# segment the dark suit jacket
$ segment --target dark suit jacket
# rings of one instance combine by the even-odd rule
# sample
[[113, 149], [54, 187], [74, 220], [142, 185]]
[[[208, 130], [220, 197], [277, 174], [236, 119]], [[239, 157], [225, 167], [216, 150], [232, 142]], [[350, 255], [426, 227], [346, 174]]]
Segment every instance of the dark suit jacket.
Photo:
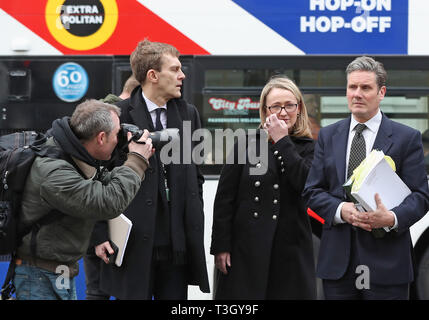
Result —
[[[157, 153], [150, 158], [150, 168], [146, 170], [145, 177], [139, 191], [124, 214], [133, 222], [133, 226], [125, 254], [123, 263], [121, 267], [102, 264], [100, 283], [101, 289], [113, 296], [123, 299], [148, 299], [150, 275], [150, 270], [154, 240], [157, 206], [161, 204], [158, 200], [159, 176]], [[209, 292], [209, 287], [204, 246], [204, 218], [202, 192], [203, 177], [195, 164], [171, 164], [169, 172], [169, 183], [171, 198], [170, 210], [171, 224], [178, 226], [179, 233], [171, 233], [172, 241], [178, 243], [185, 243], [188, 275], [188, 284], [198, 285], [203, 292]], [[141, 87], [137, 87], [133, 92], [130, 98], [116, 104], [122, 109], [121, 122], [128, 122], [136, 125], [141, 129], [147, 129], [153, 131], [153, 123], [143, 98]], [[183, 138], [183, 120], [190, 120], [192, 130], [200, 128], [200, 120], [196, 108], [181, 99], [171, 99], [167, 105], [167, 128], [179, 128], [181, 137]], [[166, 201], [164, 194], [162, 201]]]
[[[420, 132], [409, 127], [390, 120], [383, 114], [382, 121], [373, 148], [379, 150], [392, 157], [396, 165], [397, 173], [412, 192], [400, 205], [392, 209], [396, 214], [398, 221], [398, 230], [389, 232], [384, 238], [377, 239], [370, 233], [358, 228], [357, 233], [357, 246], [361, 264], [369, 267], [371, 283], [384, 284], [401, 284], [411, 282], [413, 278], [412, 255], [412, 244], [409, 229], [412, 225], [425, 215], [428, 210], [429, 194], [423, 156], [423, 151]], [[349, 127], [351, 118], [345, 119], [320, 130], [312, 165], [304, 190], [303, 194], [308, 206], [325, 220], [323, 228], [317, 270], [318, 276], [323, 279], [338, 279], [342, 277], [348, 265], [350, 254], [350, 240], [352, 229], [349, 223], [333, 225], [336, 209], [341, 202], [347, 201], [342, 185], [345, 179], [346, 151]]]

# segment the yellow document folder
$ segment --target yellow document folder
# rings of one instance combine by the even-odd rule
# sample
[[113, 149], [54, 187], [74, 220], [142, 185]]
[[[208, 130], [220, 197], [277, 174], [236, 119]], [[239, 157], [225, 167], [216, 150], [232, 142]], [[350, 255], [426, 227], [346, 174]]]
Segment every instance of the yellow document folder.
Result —
[[132, 222], [124, 215], [122, 214], [117, 217], [108, 221], [109, 239], [119, 248], [115, 263], [119, 268], [122, 264], [124, 255], [130, 233], [132, 226]]

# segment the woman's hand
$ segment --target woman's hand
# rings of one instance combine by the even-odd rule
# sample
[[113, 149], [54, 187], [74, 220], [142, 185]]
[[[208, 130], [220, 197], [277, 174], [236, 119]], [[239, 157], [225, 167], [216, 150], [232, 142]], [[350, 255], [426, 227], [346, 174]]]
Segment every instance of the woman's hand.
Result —
[[266, 118], [266, 120], [264, 124], [264, 128], [268, 133], [275, 143], [284, 137], [288, 135], [288, 127], [285, 121], [280, 120], [278, 119], [276, 114], [272, 114]]

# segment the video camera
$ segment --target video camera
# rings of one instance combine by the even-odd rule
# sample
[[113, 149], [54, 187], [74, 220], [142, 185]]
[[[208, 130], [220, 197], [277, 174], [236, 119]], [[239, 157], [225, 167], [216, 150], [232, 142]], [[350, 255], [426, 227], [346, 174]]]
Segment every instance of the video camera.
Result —
[[[118, 133], [118, 141], [117, 148], [120, 150], [124, 150], [132, 140], [133, 142], [140, 143], [138, 141], [143, 134], [143, 130], [139, 129], [136, 125], [126, 123], [122, 123], [120, 131]], [[163, 130], [154, 132], [150, 132], [149, 136], [152, 140], [152, 144], [155, 149], [159, 150], [165, 145], [174, 139], [179, 138], [179, 129], [175, 128], [168, 128]], [[131, 132], [132, 136], [129, 141], [127, 137], [127, 132]]]

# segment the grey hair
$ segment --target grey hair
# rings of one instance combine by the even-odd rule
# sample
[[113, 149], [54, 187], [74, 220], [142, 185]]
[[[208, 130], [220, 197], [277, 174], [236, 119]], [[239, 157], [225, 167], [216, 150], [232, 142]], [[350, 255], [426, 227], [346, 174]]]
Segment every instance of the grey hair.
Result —
[[114, 105], [105, 103], [95, 99], [91, 99], [83, 102], [77, 106], [72, 115], [70, 121], [70, 127], [78, 138], [85, 141], [89, 140], [96, 136], [100, 132], [106, 132], [106, 134], [110, 134], [114, 128], [114, 123], [112, 117], [111, 112], [115, 113], [119, 118], [121, 112], [120, 108]]
[[346, 72], [347, 76], [351, 73], [355, 71], [365, 71], [374, 72], [376, 76], [376, 82], [379, 89], [386, 84], [387, 77], [387, 73], [382, 63], [374, 60], [373, 58], [366, 56], [361, 56], [352, 61], [346, 68]]

